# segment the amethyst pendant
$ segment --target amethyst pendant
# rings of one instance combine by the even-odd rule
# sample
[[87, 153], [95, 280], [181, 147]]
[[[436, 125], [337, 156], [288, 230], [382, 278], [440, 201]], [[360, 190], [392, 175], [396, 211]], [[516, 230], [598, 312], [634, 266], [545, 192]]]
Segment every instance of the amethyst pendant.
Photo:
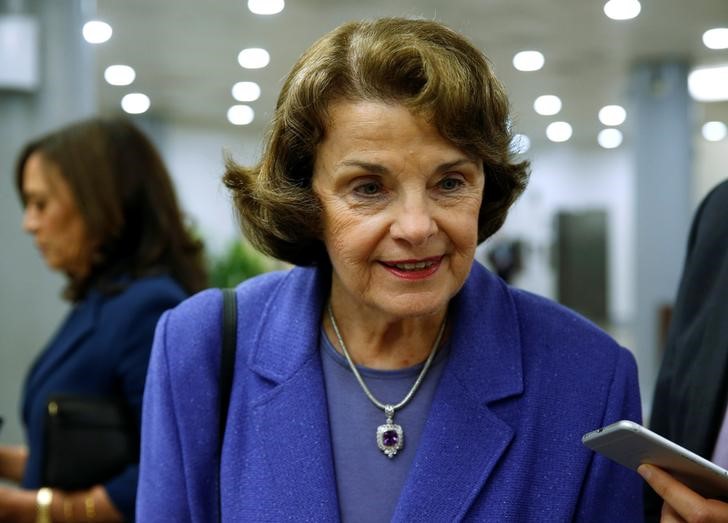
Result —
[[388, 415], [386, 423], [377, 427], [377, 444], [380, 450], [390, 459], [394, 457], [398, 451], [402, 449], [404, 445], [404, 440], [403, 431], [400, 425], [394, 424], [392, 419], [393, 413], [393, 408], [392, 411], [385, 411]]

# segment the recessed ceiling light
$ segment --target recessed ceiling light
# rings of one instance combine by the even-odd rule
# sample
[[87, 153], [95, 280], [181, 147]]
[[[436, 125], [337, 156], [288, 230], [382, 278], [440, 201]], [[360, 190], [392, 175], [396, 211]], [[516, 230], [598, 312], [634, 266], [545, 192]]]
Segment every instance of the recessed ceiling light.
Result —
[[113, 31], [110, 25], [102, 21], [94, 20], [96, 21], [90, 21], [85, 23], [82, 29], [83, 38], [89, 43], [96, 44], [104, 43], [110, 39]]
[[688, 88], [691, 95], [695, 100], [704, 102], [721, 101], [728, 100], [728, 64], [722, 66], [698, 68], [690, 72], [688, 76]]
[[702, 127], [702, 134], [705, 140], [715, 142], [723, 140], [728, 134], [728, 128], [725, 123], [718, 121], [710, 121], [705, 123]]
[[285, 4], [284, 0], [248, 0], [247, 4], [250, 11], [255, 14], [262, 15], [272, 15], [281, 12], [284, 8]]
[[641, 11], [641, 3], [637, 0], [609, 0], [604, 6], [603, 10], [606, 16], [614, 20], [625, 20], [632, 19], [638, 16]]
[[130, 114], [140, 114], [146, 112], [150, 106], [150, 101], [149, 97], [141, 93], [129, 93], [122, 98], [121, 102], [121, 106], [124, 111]]
[[513, 137], [510, 145], [511, 151], [517, 154], [523, 154], [527, 152], [530, 148], [531, 142], [528, 136], [524, 134], [515, 134]]
[[728, 28], [715, 28], [708, 30], [703, 34], [702, 39], [705, 46], [711, 49], [728, 49]]
[[573, 132], [570, 124], [566, 122], [562, 121], [557, 121], [549, 124], [546, 130], [546, 134], [549, 140], [556, 142], [564, 142], [568, 141], [571, 137]]
[[606, 149], [613, 149], [619, 147], [623, 141], [623, 137], [622, 133], [619, 129], [611, 128], [600, 130], [598, 137], [598, 141], [599, 145]]
[[235, 105], [230, 107], [227, 113], [227, 117], [230, 123], [234, 125], [248, 125], [253, 121], [254, 117], [254, 112], [252, 108], [246, 105]]
[[626, 111], [621, 105], [608, 105], [601, 108], [598, 114], [598, 117], [601, 123], [607, 126], [617, 126], [622, 124], [626, 118]]
[[513, 66], [520, 71], [536, 71], [541, 69], [545, 63], [544, 55], [538, 51], [530, 50], [518, 52], [513, 58]]
[[135, 72], [132, 67], [125, 65], [111, 65], [106, 68], [104, 74], [105, 79], [110, 85], [121, 86], [131, 85], [135, 79]]
[[562, 103], [559, 97], [552, 95], [542, 95], [535, 100], [533, 106], [536, 112], [541, 115], [550, 116], [558, 114], [562, 107]]
[[270, 55], [265, 49], [259, 48], [248, 48], [241, 51], [238, 56], [238, 62], [243, 68], [250, 69], [258, 69], [267, 66], [270, 60]]
[[248, 81], [242, 81], [235, 84], [232, 89], [232, 96], [237, 100], [243, 102], [251, 102], [256, 100], [260, 97], [261, 89], [257, 83]]

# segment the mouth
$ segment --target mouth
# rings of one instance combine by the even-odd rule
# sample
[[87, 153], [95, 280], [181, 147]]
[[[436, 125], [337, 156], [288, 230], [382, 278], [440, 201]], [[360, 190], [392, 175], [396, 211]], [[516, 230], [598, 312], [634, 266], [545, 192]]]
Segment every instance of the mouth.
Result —
[[435, 273], [438, 269], [444, 257], [445, 256], [437, 256], [421, 259], [398, 260], [392, 261], [380, 261], [381, 265], [390, 272], [400, 277], [408, 279], [420, 279], [425, 278]]

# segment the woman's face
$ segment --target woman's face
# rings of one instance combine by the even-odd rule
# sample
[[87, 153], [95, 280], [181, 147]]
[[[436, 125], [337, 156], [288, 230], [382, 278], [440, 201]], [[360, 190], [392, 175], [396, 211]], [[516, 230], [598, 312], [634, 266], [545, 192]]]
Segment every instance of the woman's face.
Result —
[[62, 176], [58, 167], [43, 157], [41, 153], [35, 152], [28, 157], [22, 175], [22, 189], [25, 206], [23, 221], [24, 230], [33, 235], [36, 245], [50, 268], [78, 277], [85, 276], [90, 266], [90, 245], [86, 226], [76, 204], [69, 185]]
[[332, 299], [336, 308], [351, 307], [358, 313], [382, 313], [391, 318], [403, 318], [442, 313], [450, 300], [462, 286], [470, 270], [477, 244], [478, 220], [484, 185], [483, 162], [473, 159], [439, 134], [436, 128], [401, 105], [367, 101], [341, 101], [330, 106], [330, 119], [325, 138], [318, 147], [313, 176], [313, 187], [323, 206], [323, 239], [333, 266]]

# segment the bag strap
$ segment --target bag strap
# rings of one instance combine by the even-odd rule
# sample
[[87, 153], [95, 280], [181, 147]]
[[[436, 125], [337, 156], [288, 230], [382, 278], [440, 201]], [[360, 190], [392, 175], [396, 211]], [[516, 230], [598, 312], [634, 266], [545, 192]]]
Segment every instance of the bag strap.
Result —
[[234, 288], [222, 288], [223, 298], [222, 346], [220, 372], [219, 409], [219, 429], [218, 452], [219, 463], [218, 470], [218, 521], [222, 522], [221, 489], [221, 482], [222, 450], [233, 379], [236, 352], [237, 324], [237, 311], [236, 294]]

